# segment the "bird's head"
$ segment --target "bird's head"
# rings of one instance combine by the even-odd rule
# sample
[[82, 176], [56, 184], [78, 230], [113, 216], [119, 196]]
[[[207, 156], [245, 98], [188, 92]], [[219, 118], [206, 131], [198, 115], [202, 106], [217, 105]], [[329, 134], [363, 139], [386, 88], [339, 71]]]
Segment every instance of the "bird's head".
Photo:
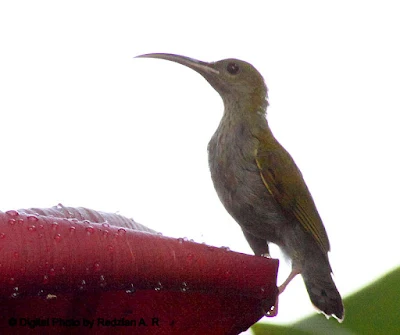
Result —
[[221, 96], [225, 104], [241, 104], [248, 109], [256, 111], [264, 110], [267, 106], [267, 88], [263, 78], [259, 72], [250, 64], [244, 61], [236, 59], [226, 59], [210, 63], [183, 56], [163, 53], [153, 53], [138, 56], [136, 57], [156, 58], [168, 60], [187, 66], [202, 75]]

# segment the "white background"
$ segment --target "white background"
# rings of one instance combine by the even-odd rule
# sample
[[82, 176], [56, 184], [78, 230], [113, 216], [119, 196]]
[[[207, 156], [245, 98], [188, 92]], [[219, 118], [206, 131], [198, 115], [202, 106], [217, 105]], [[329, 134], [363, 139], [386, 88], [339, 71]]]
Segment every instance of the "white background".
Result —
[[[225, 211], [215, 193], [208, 171], [206, 147], [222, 116], [223, 106], [219, 96], [200, 75], [185, 67], [165, 61], [150, 59], [132, 59], [136, 55], [153, 52], [170, 52], [209, 61], [232, 57], [249, 61], [263, 74], [269, 89], [268, 119], [274, 134], [293, 156], [302, 171], [316, 202], [331, 240], [332, 250], [330, 257], [337, 285], [345, 297], [399, 264], [399, 148], [400, 30], [399, 11], [394, 2], [318, 1], [200, 1], [81, 1], [2, 1], [0, 5], [0, 125], [1, 164], [0, 171], [0, 210], [34, 207], [50, 207], [60, 202], [66, 206], [83, 206], [102, 211], [119, 212], [168, 236], [185, 237], [217, 246], [226, 246], [235, 251], [251, 253], [238, 226]], [[267, 321], [281, 323], [292, 321], [314, 312], [299, 276], [280, 297], [279, 316]], [[282, 260], [279, 281], [283, 281], [291, 268]], [[280, 257], [280, 253], [273, 249], [273, 256]]]

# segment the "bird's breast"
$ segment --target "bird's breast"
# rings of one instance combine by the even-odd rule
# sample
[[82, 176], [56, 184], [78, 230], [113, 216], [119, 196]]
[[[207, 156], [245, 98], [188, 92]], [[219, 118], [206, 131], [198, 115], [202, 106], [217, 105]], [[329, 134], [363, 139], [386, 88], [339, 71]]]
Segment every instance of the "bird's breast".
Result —
[[210, 141], [208, 146], [210, 171], [214, 186], [221, 201], [226, 209], [241, 226], [245, 230], [253, 232], [257, 235], [274, 235], [274, 229], [269, 223], [273, 224], [282, 219], [282, 214], [263, 183], [255, 159], [255, 154], [259, 144], [258, 139], [251, 134], [242, 124], [235, 127], [229, 127], [229, 131], [220, 126]]

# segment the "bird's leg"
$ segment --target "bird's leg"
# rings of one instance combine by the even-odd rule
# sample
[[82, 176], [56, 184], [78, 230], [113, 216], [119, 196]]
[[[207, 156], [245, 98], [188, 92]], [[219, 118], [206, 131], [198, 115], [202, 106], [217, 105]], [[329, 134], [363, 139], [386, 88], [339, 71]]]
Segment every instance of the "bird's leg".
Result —
[[291, 281], [293, 279], [299, 274], [302, 272], [298, 269], [294, 267], [286, 280], [279, 286], [278, 291], [279, 289], [279, 294], [283, 293], [287, 286]]

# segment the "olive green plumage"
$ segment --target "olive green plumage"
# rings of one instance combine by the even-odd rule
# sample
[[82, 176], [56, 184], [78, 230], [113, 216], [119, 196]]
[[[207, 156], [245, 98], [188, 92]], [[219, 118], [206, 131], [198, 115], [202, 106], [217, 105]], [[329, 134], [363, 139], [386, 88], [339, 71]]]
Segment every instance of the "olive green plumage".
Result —
[[267, 88], [261, 75], [251, 64], [235, 59], [229, 59], [208, 63], [181, 56], [169, 54], [149, 54], [138, 57], [160, 58], [176, 62], [189, 67], [201, 74], [222, 97], [225, 109], [220, 123], [208, 146], [211, 177], [219, 197], [226, 209], [242, 228], [245, 237], [256, 255], [269, 255], [268, 242], [276, 243], [292, 261], [292, 273], [280, 288], [281, 292], [298, 272], [302, 275], [311, 300], [316, 307], [328, 316], [334, 315], [340, 322], [344, 316], [342, 300], [332, 279], [328, 255], [330, 248], [328, 237], [314, 202], [300, 171], [290, 155], [273, 136], [266, 119], [267, 99]]

